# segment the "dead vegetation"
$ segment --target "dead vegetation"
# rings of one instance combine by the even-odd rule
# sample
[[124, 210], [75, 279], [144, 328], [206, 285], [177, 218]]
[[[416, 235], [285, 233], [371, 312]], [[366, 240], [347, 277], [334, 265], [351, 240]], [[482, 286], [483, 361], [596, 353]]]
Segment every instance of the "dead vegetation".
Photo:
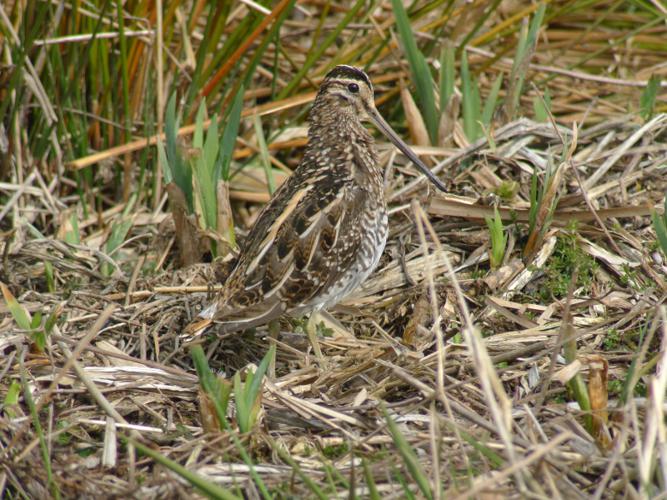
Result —
[[[188, 95], [186, 76], [214, 104], [226, 106], [255, 52], [261, 61], [246, 85], [242, 126], [234, 157], [239, 169], [227, 189], [239, 240], [268, 195], [267, 158], [276, 184], [288, 175], [305, 141], [304, 112], [323, 69], [335, 62], [369, 65], [383, 112], [422, 142], [416, 147], [450, 188], [450, 194], [432, 193], [410, 165], [381, 144], [390, 208], [390, 237], [379, 267], [362, 288], [326, 316], [320, 330], [326, 366], [319, 365], [305, 337], [301, 319], [284, 320], [277, 340], [265, 330], [200, 339], [210, 366], [225, 381], [259, 363], [274, 342], [277, 354], [263, 385], [253, 432], [238, 433], [238, 392], [230, 400], [228, 429], [221, 432], [210, 395], [200, 383], [183, 329], [220, 285], [219, 261], [180, 267], [178, 237], [162, 186], [156, 153], [145, 141], [162, 123], [145, 124], [147, 85], [128, 87], [126, 108], [117, 115], [95, 114], [120, 123], [134, 116], [134, 134], [86, 117], [84, 155], [71, 136], [59, 151], [29, 111], [38, 90], [21, 100], [15, 95], [29, 78], [0, 91], [22, 114], [3, 116], [0, 140], [3, 175], [0, 220], [4, 234], [0, 328], [0, 491], [9, 498], [133, 495], [142, 498], [238, 495], [248, 497], [458, 497], [645, 498], [665, 494], [665, 419], [667, 387], [667, 267], [650, 216], [662, 207], [667, 186], [665, 90], [658, 84], [649, 108], [642, 106], [651, 74], [664, 75], [665, 14], [657, 3], [638, 11], [609, 10], [607, 3], [556, 2], [548, 8], [535, 51], [519, 69], [527, 83], [519, 96], [518, 119], [500, 105], [488, 129], [472, 140], [461, 110], [467, 92], [460, 76], [433, 146], [415, 107], [399, 93], [410, 86], [410, 67], [397, 43], [390, 3], [368, 12], [358, 3], [361, 21], [354, 25], [340, 4], [308, 2], [295, 6], [281, 28], [281, 53], [263, 38], [291, 2], [279, 2], [255, 19], [241, 3], [229, 14], [217, 44], [237, 59], [216, 62], [212, 45], [200, 75], [193, 54], [215, 30], [201, 17], [182, 17], [189, 4], [176, 3], [165, 39], [169, 68], [157, 77], [149, 54], [156, 40], [152, 12], [126, 11], [129, 29], [151, 27], [126, 49], [134, 74], [157, 78], [163, 107], [168, 84]], [[409, 11], [425, 50], [441, 38], [468, 43], [468, 62], [483, 96], [488, 95], [498, 74], [511, 75], [522, 22], [538, 7], [474, 2], [446, 7], [426, 2]], [[210, 489], [152, 455], [150, 449], [165, 457], [225, 491]], [[258, 112], [272, 133], [263, 151], [250, 117]], [[10, 44], [8, 20], [22, 19], [12, 6], [0, 7], [5, 16], [0, 43]], [[248, 53], [223, 45], [236, 32]], [[499, 99], [508, 99], [516, 82], [510, 78], [500, 88]], [[317, 55], [309, 40], [333, 40]], [[117, 35], [98, 50], [120, 50]], [[438, 69], [440, 49], [427, 59]], [[25, 125], [44, 140], [19, 131]], [[37, 65], [40, 51], [28, 56]]]

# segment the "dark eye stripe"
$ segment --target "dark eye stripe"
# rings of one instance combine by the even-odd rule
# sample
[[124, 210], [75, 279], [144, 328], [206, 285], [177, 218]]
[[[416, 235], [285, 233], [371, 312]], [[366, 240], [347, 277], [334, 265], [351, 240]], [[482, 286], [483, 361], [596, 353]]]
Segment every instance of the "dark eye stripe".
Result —
[[[346, 95], [349, 96], [349, 93], [359, 93], [361, 85], [364, 85], [364, 82], [358, 81], [359, 82], [350, 81], [350, 79], [343, 79], [341, 80], [333, 80], [323, 83], [320, 88], [318, 94], [333, 93], [344, 99]], [[350, 87], [356, 87], [355, 91]], [[340, 89], [340, 91], [336, 90]]]

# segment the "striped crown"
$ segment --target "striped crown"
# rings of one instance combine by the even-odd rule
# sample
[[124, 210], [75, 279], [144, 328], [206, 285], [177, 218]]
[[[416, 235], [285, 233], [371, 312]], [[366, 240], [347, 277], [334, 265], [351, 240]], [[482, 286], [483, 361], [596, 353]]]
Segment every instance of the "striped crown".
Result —
[[359, 69], [351, 66], [343, 65], [339, 65], [335, 67], [326, 75], [325, 80], [340, 79], [348, 79], [357, 80], [366, 84], [369, 88], [373, 88], [370, 80], [366, 73]]

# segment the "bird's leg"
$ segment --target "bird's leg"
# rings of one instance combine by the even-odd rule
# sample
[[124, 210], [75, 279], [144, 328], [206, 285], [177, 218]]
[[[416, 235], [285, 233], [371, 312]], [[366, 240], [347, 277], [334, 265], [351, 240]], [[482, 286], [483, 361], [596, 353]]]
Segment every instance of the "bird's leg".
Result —
[[320, 316], [318, 311], [313, 311], [310, 316], [306, 326], [306, 332], [314, 352], [321, 366], [324, 366], [325, 362], [325, 359], [322, 353], [317, 337], [317, 322]]
[[[280, 332], [280, 323], [278, 319], [273, 319], [275, 320], [270, 321], [268, 326], [269, 336], [273, 341], [277, 340]], [[268, 369], [268, 375], [270, 379], [275, 380], [276, 376], [275, 370], [276, 360], [275, 362], [277, 356], [272, 356], [270, 362]]]

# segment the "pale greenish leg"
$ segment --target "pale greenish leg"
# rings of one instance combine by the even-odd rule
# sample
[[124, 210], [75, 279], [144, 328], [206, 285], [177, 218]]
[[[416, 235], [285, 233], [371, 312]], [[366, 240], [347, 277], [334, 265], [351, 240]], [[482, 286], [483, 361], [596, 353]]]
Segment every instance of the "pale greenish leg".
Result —
[[[280, 331], [280, 321], [276, 319], [269, 322], [268, 329], [270, 338], [274, 340], [274, 341], [278, 339]], [[275, 380], [276, 376], [275, 367], [276, 369], [276, 356], [271, 357], [270, 363], [268, 369], [268, 375], [270, 379]]]
[[326, 363], [325, 359], [320, 348], [319, 342], [317, 338], [317, 323], [320, 318], [319, 312], [313, 311], [310, 316], [306, 326], [306, 332], [314, 352], [321, 366], [324, 366]]

